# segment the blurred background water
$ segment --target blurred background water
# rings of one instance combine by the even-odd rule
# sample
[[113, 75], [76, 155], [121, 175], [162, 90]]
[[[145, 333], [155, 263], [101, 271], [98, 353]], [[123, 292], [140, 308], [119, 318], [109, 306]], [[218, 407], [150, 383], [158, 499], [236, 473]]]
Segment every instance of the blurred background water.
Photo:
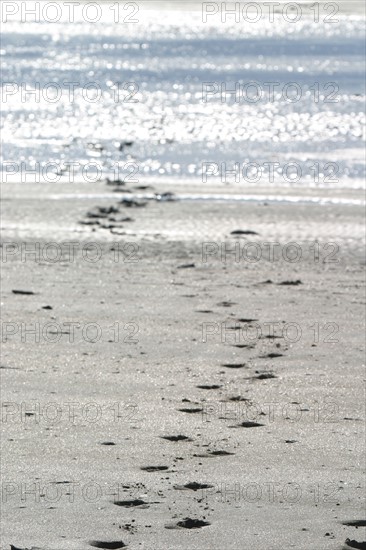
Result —
[[[230, 18], [224, 23], [219, 13], [202, 20], [201, 2], [138, 2], [128, 8], [122, 2], [117, 23], [110, 3], [102, 2], [100, 21], [87, 22], [80, 9], [75, 9], [75, 20], [71, 23], [68, 11], [62, 8], [62, 18], [57, 22], [22, 20], [21, 10], [4, 24], [1, 50], [2, 70], [2, 159], [8, 181], [13, 170], [9, 163], [21, 164], [24, 170], [35, 168], [50, 181], [55, 176], [61, 182], [70, 178], [70, 164], [74, 179], [83, 180], [83, 167], [96, 177], [125, 178], [144, 180], [188, 181], [200, 185], [222, 181], [222, 172], [240, 166], [239, 184], [243, 188], [257, 186], [325, 187], [362, 188], [365, 169], [364, 149], [365, 99], [364, 56], [365, 43], [364, 18], [360, 2], [341, 3], [339, 13], [333, 15], [320, 5], [320, 22], [314, 22], [314, 14], [305, 6], [299, 21], [290, 24], [279, 11], [272, 22], [263, 7], [263, 16], [256, 22]], [[291, 161], [301, 168], [301, 177], [292, 170], [283, 178], [283, 167]], [[206, 163], [214, 163], [209, 170], [218, 169], [216, 177], [203, 178]], [[228, 91], [237, 88], [237, 95], [221, 93], [225, 86]], [[272, 94], [267, 83], [277, 83]], [[226, 181], [235, 185], [235, 178], [227, 176]], [[259, 180], [257, 164], [263, 173]]]

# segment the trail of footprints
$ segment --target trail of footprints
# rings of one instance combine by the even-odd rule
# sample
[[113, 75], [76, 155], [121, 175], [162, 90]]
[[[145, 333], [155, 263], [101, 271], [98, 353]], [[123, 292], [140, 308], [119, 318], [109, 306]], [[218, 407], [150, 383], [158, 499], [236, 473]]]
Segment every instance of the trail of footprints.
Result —
[[[132, 224], [135, 220], [121, 212], [121, 208], [137, 209], [145, 207], [148, 202], [124, 197], [116, 206], [106, 207], [97, 207], [85, 215], [87, 219], [79, 222], [84, 225], [107, 230], [115, 234], [124, 235], [119, 231], [125, 228], [125, 224]], [[186, 517], [166, 524], [165, 529], [199, 529], [210, 525], [205, 516], [198, 518]], [[153, 504], [160, 504], [160, 502], [147, 502], [140, 498], [114, 501], [113, 505], [127, 509], [144, 509]], [[121, 540], [91, 540], [87, 543], [93, 548], [108, 549], [116, 549], [127, 548], [127, 544]], [[275, 346], [276, 350], [266, 351], [256, 357], [262, 359], [276, 359], [284, 356], [281, 344], [274, 341], [282, 336], [273, 335], [262, 337], [270, 340]], [[192, 453], [191, 457], [202, 458], [229, 457], [236, 453], [223, 449], [207, 449], [200, 452]], [[174, 484], [173, 489], [179, 491], [190, 491], [194, 493], [200, 490], [214, 488], [211, 484], [191, 481], [182, 485]], [[173, 444], [188, 444], [194, 441], [191, 437], [183, 434], [166, 434], [159, 437]], [[140, 466], [140, 471], [152, 474], [173, 472], [172, 467], [165, 464]], [[244, 379], [255, 381], [271, 380], [278, 377], [270, 370], [255, 370], [254, 374]], [[250, 369], [250, 364], [240, 361], [223, 363], [221, 366], [232, 372]], [[229, 429], [248, 429], [262, 427], [266, 424], [252, 421], [244, 421], [237, 424], [229, 425]], [[208, 392], [222, 390], [224, 384], [215, 384], [203, 382], [195, 386], [197, 389]], [[179, 412], [191, 415], [203, 413], [203, 408], [196, 402], [194, 406], [178, 408]], [[276, 284], [282, 286], [298, 286], [303, 284], [301, 280], [276, 282], [268, 280], [256, 284]], [[345, 544], [347, 549], [351, 548], [366, 549], [366, 543], [353, 540], [346, 539]], [[121, 181], [107, 181], [107, 185], [114, 185], [116, 192], [129, 192]], [[231, 344], [238, 349], [255, 350], [256, 344], [252, 342]], [[366, 520], [355, 520], [343, 523], [343, 525], [357, 528], [366, 525]], [[238, 395], [225, 398], [229, 402], [250, 402], [251, 399]], [[155, 201], [167, 201], [174, 200], [173, 194], [167, 193], [163, 195], [155, 195]], [[257, 235], [255, 231], [239, 229], [231, 232], [231, 235]], [[230, 308], [239, 304], [230, 300], [224, 300], [215, 305], [219, 307]], [[244, 318], [240, 317], [235, 320], [250, 327], [251, 323], [258, 322], [257, 318]], [[128, 523], [120, 527], [132, 534], [138, 526]], [[195, 269], [196, 265], [192, 263], [178, 265], [176, 269]], [[210, 309], [200, 309], [195, 311], [200, 314], [211, 314], [215, 312]], [[13, 290], [13, 294], [33, 294], [33, 292], [21, 290]], [[99, 443], [105, 446], [113, 446], [117, 444], [109, 441]], [[28, 550], [16, 547], [11, 544], [11, 550]], [[190, 399], [184, 398], [182, 402], [191, 403]], [[286, 440], [285, 443], [294, 443], [294, 440]], [[172, 461], [184, 460], [181, 456]], [[195, 298], [195, 294], [185, 296]]]
[[[186, 517], [166, 524], [165, 529], [198, 529], [209, 526], [210, 522], [204, 517], [196, 518]], [[143, 509], [160, 502], [148, 502], [140, 498], [115, 501], [114, 505], [128, 509]], [[200, 452], [192, 453], [191, 457], [202, 458], [229, 457], [236, 453], [223, 449], [207, 449]], [[200, 490], [213, 488], [213, 484], [191, 481], [182, 485], [174, 484], [173, 489], [179, 491], [190, 491], [194, 493]], [[159, 437], [173, 444], [191, 444], [194, 440], [187, 435], [179, 433], [160, 435]], [[191, 415], [203, 413], [203, 409], [197, 401], [193, 402], [189, 399], [183, 397], [182, 402], [192, 404], [176, 409], [182, 413]], [[142, 465], [139, 470], [149, 473], [166, 473], [175, 472], [167, 465], [158, 465]], [[256, 370], [253, 375], [245, 378], [253, 380], [270, 380], [278, 377], [273, 372], [268, 370], [264, 371]], [[121, 541], [104, 542], [100, 541], [91, 541], [90, 545], [97, 548], [123, 548], [127, 546]], [[247, 429], [262, 427], [266, 424], [252, 421], [244, 421], [228, 426], [228, 428]], [[234, 371], [251, 368], [249, 363], [240, 361], [223, 363], [222, 367]], [[213, 391], [222, 390], [223, 384], [202, 383], [195, 386], [203, 391]], [[280, 351], [270, 351], [257, 356], [262, 359], [274, 359], [284, 356]], [[226, 397], [226, 401], [237, 402], [250, 402], [251, 399], [238, 395]], [[255, 348], [255, 344], [234, 344], [237, 348], [251, 350]], [[227, 308], [236, 305], [233, 301], [223, 301], [216, 305]], [[239, 318], [238, 322], [249, 324], [259, 320], [252, 318]], [[182, 269], [195, 268], [194, 263], [177, 266]], [[203, 314], [213, 312], [207, 309], [197, 311]], [[103, 442], [102, 445], [113, 445], [113, 442]], [[281, 348], [278, 343], [276, 349]], [[183, 457], [176, 457], [177, 461]]]
[[[193, 518], [187, 517], [180, 520], [166, 524], [164, 528], [171, 529], [199, 529], [210, 525], [210, 522], [206, 520], [206, 517], [198, 518]], [[222, 449], [208, 449], [203, 452], [193, 453], [191, 457], [203, 458], [228, 457], [235, 455], [235, 453]], [[173, 489], [181, 491], [191, 491], [195, 492], [206, 489], [213, 488], [212, 484], [193, 481], [182, 485], [173, 485]], [[175, 434], [160, 435], [160, 437], [172, 443], [189, 443], [194, 440], [186, 435], [179, 433]], [[187, 414], [199, 414], [203, 412], [202, 406], [193, 406], [199, 404], [184, 397], [181, 402], [188, 403], [192, 403], [192, 406], [179, 408], [178, 411]], [[277, 377], [272, 371], [260, 371], [256, 370], [254, 375], [248, 378], [255, 380], [269, 380]], [[246, 429], [255, 428], [259, 428], [266, 425], [262, 423], [249, 421], [244, 421], [237, 424], [229, 425], [228, 428], [242, 428]], [[169, 472], [169, 467], [165, 465], [151, 465], [141, 467], [142, 471], [153, 473], [156, 472]], [[222, 366], [228, 369], [237, 370], [251, 368], [246, 362], [238, 362], [236, 363], [223, 363]], [[127, 501], [117, 502], [116, 505], [128, 507], [135, 506], [142, 507], [149, 504], [144, 501], [138, 499], [134, 501]], [[210, 391], [221, 390], [224, 386], [221, 384], [198, 384], [197, 388], [204, 391]], [[283, 356], [281, 352], [267, 352], [258, 357], [272, 359]], [[226, 401], [239, 402], [249, 402], [249, 399], [239, 395], [228, 397]], [[226, 301], [219, 304], [225, 307], [231, 307], [235, 303]], [[249, 323], [256, 321], [256, 319], [242, 319], [241, 317], [240, 322]], [[239, 347], [254, 349], [255, 345], [251, 344]], [[211, 312], [211, 310], [202, 310], [201, 313]], [[189, 265], [183, 267], [194, 267]]]

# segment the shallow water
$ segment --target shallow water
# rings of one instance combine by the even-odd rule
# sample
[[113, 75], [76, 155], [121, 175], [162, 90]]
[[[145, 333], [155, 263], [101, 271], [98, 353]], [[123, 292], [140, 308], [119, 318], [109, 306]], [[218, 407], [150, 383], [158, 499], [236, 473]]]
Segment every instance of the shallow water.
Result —
[[[75, 10], [75, 21], [71, 24], [65, 9], [59, 22], [20, 22], [20, 12], [3, 25], [2, 59], [3, 73], [3, 160], [5, 164], [4, 180], [95, 181], [107, 176], [135, 183], [150, 179], [236, 185], [244, 189], [265, 186], [296, 188], [361, 188], [365, 170], [363, 150], [365, 89], [363, 76], [364, 20], [361, 16], [339, 14], [337, 23], [316, 22], [307, 13], [296, 23], [289, 23], [278, 13], [273, 24], [266, 15], [256, 23], [228, 20], [225, 24], [216, 15], [203, 24], [200, 10], [168, 11], [141, 3], [138, 13], [128, 16], [137, 23], [114, 22], [115, 12], [104, 2], [100, 22], [88, 23], [79, 11]], [[225, 90], [236, 89], [236, 94], [225, 94]], [[272, 93], [269, 83], [276, 83]]]

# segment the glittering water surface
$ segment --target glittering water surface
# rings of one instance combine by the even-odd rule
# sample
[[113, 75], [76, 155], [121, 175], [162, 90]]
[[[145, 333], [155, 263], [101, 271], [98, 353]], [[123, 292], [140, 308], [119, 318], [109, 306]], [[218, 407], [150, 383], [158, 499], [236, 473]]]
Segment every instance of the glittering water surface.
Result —
[[[268, 185], [360, 188], [364, 174], [363, 150], [365, 93], [363, 72], [364, 20], [359, 16], [339, 17], [339, 23], [327, 24], [304, 17], [294, 25], [277, 16], [273, 24], [265, 17], [257, 23], [228, 21], [225, 25], [217, 17], [204, 24], [200, 12], [148, 11], [141, 9], [136, 16], [138, 23], [113, 22], [114, 12], [104, 4], [102, 20], [88, 24], [76, 10], [74, 23], [69, 23], [66, 11], [58, 23], [21, 22], [14, 17], [3, 25], [2, 58], [3, 76], [3, 160], [8, 174], [17, 169], [8, 162], [23, 163], [23, 171], [35, 167], [47, 179], [90, 176], [129, 177], [131, 181], [153, 178], [188, 179], [202, 184], [202, 172], [209, 172], [203, 181], [222, 181], [224, 171], [236, 168], [236, 183], [252, 186]], [[284, 171], [287, 162], [297, 163], [297, 167]], [[226, 181], [234, 183], [235, 177], [227, 174]], [[236, 88], [236, 95], [224, 92]], [[268, 83], [276, 83], [272, 91]]]

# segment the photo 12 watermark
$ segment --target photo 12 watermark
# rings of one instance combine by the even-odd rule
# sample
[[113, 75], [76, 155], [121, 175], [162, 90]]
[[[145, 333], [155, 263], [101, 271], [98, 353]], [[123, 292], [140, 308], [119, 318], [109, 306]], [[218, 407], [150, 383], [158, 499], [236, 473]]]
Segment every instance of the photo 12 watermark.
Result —
[[135, 2], [127, 2], [115, 1], [107, 2], [101, 1], [95, 2], [81, 1], [83, 2], [73, 1], [20, 1], [2, 0], [1, 4], [1, 20], [3, 24], [9, 22], [18, 21], [24, 23], [57, 23], [61, 21], [71, 23], [79, 23], [84, 22], [89, 24], [93, 24], [101, 22], [112, 22], [116, 24], [134, 24], [139, 23], [139, 19], [138, 15], [140, 10], [139, 4]]
[[126, 508], [131, 501], [145, 491], [143, 484], [130, 483], [127, 481], [101, 483], [94, 480], [45, 480], [35, 479], [27, 481], [4, 480], [2, 483], [2, 495], [1, 499], [3, 505], [25, 504], [28, 503], [34, 505], [50, 505], [62, 502], [73, 504], [78, 502], [93, 503], [97, 504], [103, 502], [110, 501], [117, 505], [123, 506], [124, 500], [128, 491], [128, 500], [126, 499]]
[[209, 486], [201, 489], [200, 493], [205, 500], [215, 500], [226, 503], [257, 503], [261, 502], [281, 504], [311, 503], [315, 505], [322, 504], [327, 504], [332, 505], [346, 501], [346, 497], [344, 493], [345, 486], [339, 482], [310, 483], [306, 484], [293, 481], [284, 482], [280, 481], [239, 481], [230, 483], [223, 482], [219, 483], [204, 483]]
[[[298, 242], [293, 241], [286, 243], [281, 243], [277, 241], [249, 241], [231, 240], [233, 241], [217, 242], [213, 241], [202, 243], [201, 256], [202, 263], [205, 264], [213, 260], [217, 260], [223, 263], [258, 263], [259, 261], [272, 262], [284, 261], [292, 264], [301, 262], [302, 261], [327, 264], [335, 264], [340, 262], [339, 256], [340, 244], [333, 242], [322, 243], [318, 241]], [[247, 232], [238, 230], [233, 232], [239, 238]]]
[[227, 184], [230, 183], [281, 183], [292, 184], [300, 182], [301, 180], [313, 183], [335, 184], [340, 182], [338, 177], [340, 170], [338, 163], [334, 162], [308, 162], [300, 163], [296, 161], [291, 161], [285, 164], [275, 161], [267, 161], [260, 163], [254, 161], [248, 162], [228, 162], [204, 161], [201, 165], [201, 179], [203, 183], [207, 183], [209, 179], [220, 179], [221, 183]]
[[139, 103], [142, 98], [139, 86], [136, 82], [107, 82], [107, 88], [98, 81], [84, 82], [63, 80], [61, 83], [53, 81], [47, 82], [35, 82], [31, 84], [28, 82], [3, 82], [0, 92], [0, 102], [4, 105], [9, 105], [23, 103], [30, 104], [37, 103], [55, 104], [60, 102], [79, 105], [83, 102], [90, 104], [94, 104], [108, 100], [116, 104]]
[[[20, 183], [52, 183], [50, 184], [84, 183], [91, 184], [106, 180], [105, 173], [106, 168], [104, 164], [93, 160], [87, 162], [81, 163], [77, 161], [36, 161], [34, 164], [30, 165], [23, 161], [6, 160], [1, 163], [0, 168], [3, 183], [15, 182]], [[139, 173], [139, 164], [134, 161], [113, 161], [108, 167], [108, 172], [111, 173], [110, 182], [119, 185], [121, 181], [124, 184], [134, 184], [139, 183], [139, 179], [135, 176]], [[93, 150], [97, 149], [100, 154], [104, 149], [100, 144], [89, 144], [88, 148]]]
[[108, 327], [102, 327], [98, 322], [87, 322], [69, 321], [59, 322], [53, 321], [29, 323], [19, 322], [1, 321], [1, 339], [2, 343], [18, 341], [24, 344], [50, 344], [65, 343], [78, 345], [83, 342], [90, 344], [94, 344], [98, 342], [120, 343], [127, 344], [136, 344], [140, 341], [137, 336], [140, 330], [139, 325], [135, 322], [122, 323], [116, 322], [112, 325]]
[[302, 3], [290, 2], [284, 3], [268, 1], [266, 2], [202, 2], [202, 23], [209, 23], [218, 22], [225, 23], [231, 23], [235, 22], [237, 24], [267, 22], [274, 23], [280, 18], [287, 23], [294, 24], [300, 21], [309, 20], [318, 23], [332, 24], [339, 23], [337, 16], [340, 11], [340, 7], [338, 3], [334, 2], [328, 2], [322, 3], [316, 2]]
[[307, 99], [314, 103], [338, 103], [340, 100], [340, 86], [335, 82], [320, 83], [316, 82], [311, 85], [307, 84], [306, 86], [298, 82], [293, 81], [285, 83], [281, 83], [277, 81], [263, 82], [250, 81], [248, 82], [236, 82], [229, 84], [226, 82], [206, 82], [202, 83], [202, 103], [208, 103], [219, 102], [223, 104], [231, 104], [235, 103], [242, 104], [257, 104], [261, 101], [266, 104], [283, 103], [294, 104], [299, 102], [304, 99]]
[[86, 425], [102, 424], [114, 422], [134, 422], [140, 420], [138, 416], [138, 405], [134, 403], [113, 402], [109, 404], [103, 404], [92, 402], [80, 403], [82, 402], [46, 402], [35, 400], [30, 400], [21, 402], [9, 401], [3, 401], [1, 405], [1, 419], [2, 423], [11, 425], [18, 424], [22, 424], [26, 427], [32, 425], [59, 426], [67, 424], [88, 426]]
[[[287, 422], [291, 424], [297, 423], [306, 424], [323, 424], [340, 422], [343, 418], [339, 404], [331, 400], [317, 401], [310, 403], [301, 403], [297, 401], [285, 402], [261, 402], [246, 398], [242, 396], [234, 396], [232, 400], [216, 402], [210, 401], [202, 402], [200, 415], [204, 424], [218, 419], [224, 422], [230, 423], [235, 422], [237, 427], [257, 427], [266, 426], [276, 423], [280, 423]], [[291, 444], [297, 441], [290, 440]]]
[[339, 343], [337, 336], [339, 334], [340, 328], [336, 322], [325, 322], [321, 323], [317, 322], [305, 325], [297, 322], [286, 322], [274, 321], [262, 322], [239, 320], [237, 322], [231, 321], [218, 322], [210, 321], [201, 323], [201, 343], [207, 343], [218, 342], [236, 344], [253, 344], [264, 338], [269, 339], [283, 339], [286, 344], [294, 344], [304, 339], [315, 345], [320, 343], [329, 344]]
[[0, 253], [1, 263], [8, 263], [14, 261], [19, 261], [22, 263], [44, 263], [42, 264], [72, 263], [83, 261], [89, 264], [94, 264], [105, 260], [111, 258], [114, 263], [124, 263], [129, 264], [138, 263], [142, 257], [139, 255], [140, 249], [140, 245], [135, 242], [114, 242], [107, 247], [98, 242], [88, 241], [74, 241], [26, 242], [4, 241], [0, 247]]

